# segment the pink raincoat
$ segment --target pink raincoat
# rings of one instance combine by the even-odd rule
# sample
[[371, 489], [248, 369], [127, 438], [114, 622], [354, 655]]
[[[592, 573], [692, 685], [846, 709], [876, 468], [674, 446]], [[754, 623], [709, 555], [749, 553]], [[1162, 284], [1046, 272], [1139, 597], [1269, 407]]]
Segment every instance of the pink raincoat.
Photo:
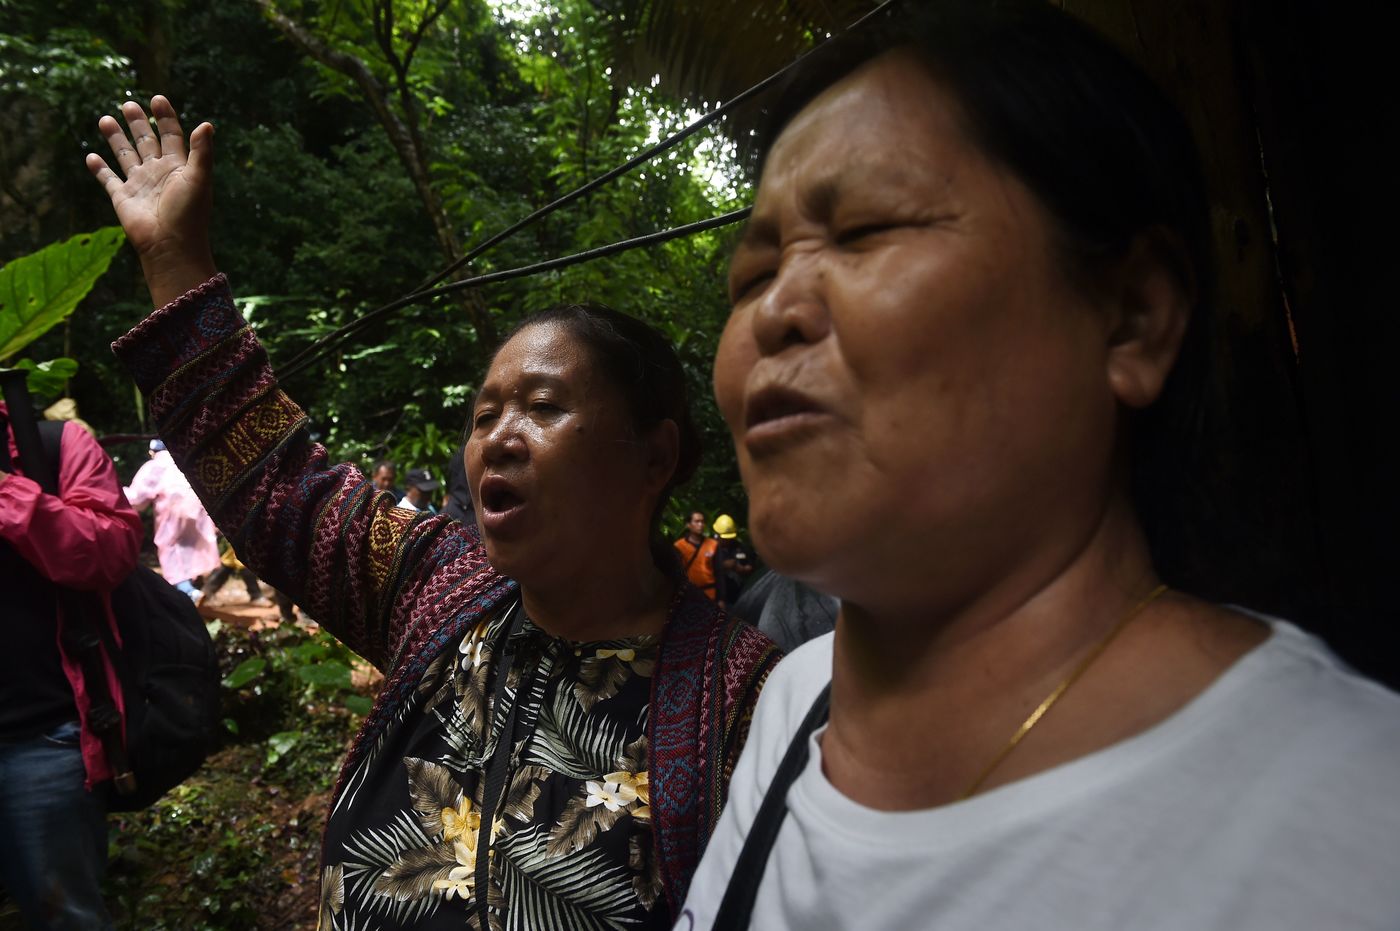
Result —
[[[45, 494], [37, 483], [17, 472], [0, 479], [0, 535], [43, 576], [65, 587], [106, 593], [135, 568], [142, 532], [140, 519], [121, 496], [119, 481], [110, 458], [84, 429], [71, 421], [65, 425], [61, 441], [57, 497]], [[78, 661], [63, 651], [61, 610], [55, 628], [64, 673], [73, 691], [81, 727], [81, 749], [86, 769], [88, 788], [112, 776], [99, 740], [88, 726], [89, 700]], [[8, 442], [15, 470], [19, 470], [18, 451], [9, 432], [6, 406], [0, 401], [0, 436]], [[120, 684], [104, 651], [108, 688], [119, 711], [123, 711]], [[107, 617], [119, 644], [120, 639], [106, 594], [102, 595]]]
[[176, 584], [211, 572], [220, 565], [215, 526], [168, 451], [161, 450], [138, 470], [131, 483], [124, 491], [131, 505], [139, 510], [149, 504], [153, 505], [155, 522], [154, 539], [162, 575], [169, 583]]

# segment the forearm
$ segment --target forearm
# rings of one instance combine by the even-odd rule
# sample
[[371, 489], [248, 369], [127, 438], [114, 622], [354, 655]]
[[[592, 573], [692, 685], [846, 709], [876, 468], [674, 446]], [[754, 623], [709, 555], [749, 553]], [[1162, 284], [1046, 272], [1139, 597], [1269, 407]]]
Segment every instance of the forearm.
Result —
[[417, 572], [441, 527], [393, 508], [352, 465], [329, 465], [324, 448], [308, 439], [305, 415], [278, 386], [265, 354], [248, 325], [236, 313], [226, 281], [220, 275], [158, 311], [113, 346], [148, 399], [161, 436], [213, 519], [243, 559], [259, 576], [291, 596], [354, 649], [381, 667], [394, 652], [399, 626], [391, 623], [395, 612], [409, 609], [424, 580]]

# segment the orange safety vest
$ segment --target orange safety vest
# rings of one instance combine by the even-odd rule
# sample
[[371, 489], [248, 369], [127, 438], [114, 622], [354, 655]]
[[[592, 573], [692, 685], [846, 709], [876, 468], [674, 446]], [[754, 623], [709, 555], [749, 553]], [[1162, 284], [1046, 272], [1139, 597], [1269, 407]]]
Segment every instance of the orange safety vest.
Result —
[[697, 549], [684, 535], [673, 543], [681, 557], [682, 565], [690, 582], [713, 600], [717, 597], [713, 560], [717, 547], [717, 541], [711, 538], [704, 539]]

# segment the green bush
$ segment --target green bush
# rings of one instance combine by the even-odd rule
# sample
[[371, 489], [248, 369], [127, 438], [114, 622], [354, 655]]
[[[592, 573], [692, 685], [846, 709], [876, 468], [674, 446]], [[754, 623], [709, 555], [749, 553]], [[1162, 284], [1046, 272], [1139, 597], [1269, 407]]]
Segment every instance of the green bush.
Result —
[[191, 779], [145, 811], [111, 817], [109, 839], [110, 868], [105, 893], [119, 927], [158, 931], [230, 931], [234, 929], [314, 927], [319, 841], [332, 786], [347, 747], [371, 701], [368, 688], [352, 686], [352, 668], [361, 661], [330, 635], [288, 624], [255, 633], [215, 621], [211, 625], [225, 674], [226, 745]]

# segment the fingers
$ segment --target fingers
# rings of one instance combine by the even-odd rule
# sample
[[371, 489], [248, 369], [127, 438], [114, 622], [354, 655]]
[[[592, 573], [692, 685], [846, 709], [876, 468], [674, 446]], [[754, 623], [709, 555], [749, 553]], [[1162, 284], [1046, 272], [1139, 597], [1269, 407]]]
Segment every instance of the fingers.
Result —
[[[123, 176], [129, 177], [132, 171], [146, 161], [159, 158], [171, 158], [178, 164], [184, 164], [187, 156], [184, 135], [177, 113], [167, 98], [157, 95], [151, 100], [151, 116], [155, 122], [154, 128], [142, 107], [134, 101], [124, 102], [120, 108], [130, 134], [112, 116], [104, 116], [99, 120], [98, 128], [112, 152]], [[191, 148], [203, 147], [204, 151], [197, 170], [207, 168], [211, 155], [212, 126], [206, 123], [197, 128], [191, 138]], [[87, 165], [106, 187], [107, 179], [99, 175], [99, 169], [90, 158]]]
[[95, 153], [91, 153], [86, 156], [85, 162], [86, 166], [102, 186], [109, 197], [113, 196], [121, 189], [123, 182], [101, 157]]
[[195, 128], [190, 137], [190, 149], [188, 161], [189, 167], [196, 175], [203, 177], [212, 170], [213, 158], [213, 146], [214, 128], [212, 124], [205, 122]]
[[159, 150], [162, 157], [174, 156], [181, 159], [185, 157], [185, 147], [183, 131], [176, 112], [171, 103], [164, 96], [156, 95], [151, 99], [151, 115], [155, 118], [157, 130], [159, 134]]
[[130, 137], [110, 115], [98, 120], [97, 128], [115, 156], [120, 176], [96, 153], [87, 156], [87, 168], [110, 196], [122, 185], [122, 176], [128, 177], [145, 162], [167, 157], [176, 165], [188, 165], [196, 175], [204, 175], [213, 168], [214, 148], [214, 126], [202, 122], [189, 137], [189, 154], [185, 150], [185, 132], [169, 99], [156, 95], [151, 100], [151, 115], [149, 119], [138, 102], [128, 101], [122, 104], [122, 116], [130, 133]]
[[121, 112], [126, 121], [131, 137], [141, 161], [161, 157], [161, 146], [143, 108], [132, 100], [121, 105]]
[[98, 128], [100, 132], [106, 140], [123, 174], [128, 176], [132, 169], [140, 165], [141, 159], [117, 121], [112, 116], [104, 116], [99, 119]]

